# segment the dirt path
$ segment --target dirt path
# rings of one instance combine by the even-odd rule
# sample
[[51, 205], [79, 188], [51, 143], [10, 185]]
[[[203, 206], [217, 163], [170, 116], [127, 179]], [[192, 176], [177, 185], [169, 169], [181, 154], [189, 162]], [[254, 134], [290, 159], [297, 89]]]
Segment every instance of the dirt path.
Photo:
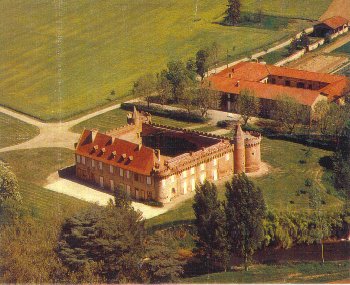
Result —
[[333, 0], [333, 1], [330, 5], [326, 11], [320, 18], [320, 20], [323, 20], [329, 18], [333, 16], [340, 16], [350, 19], [350, 0]]
[[350, 42], [350, 33], [340, 38], [333, 43], [325, 47], [322, 51], [325, 53], [329, 53], [338, 48], [342, 46], [348, 42]]

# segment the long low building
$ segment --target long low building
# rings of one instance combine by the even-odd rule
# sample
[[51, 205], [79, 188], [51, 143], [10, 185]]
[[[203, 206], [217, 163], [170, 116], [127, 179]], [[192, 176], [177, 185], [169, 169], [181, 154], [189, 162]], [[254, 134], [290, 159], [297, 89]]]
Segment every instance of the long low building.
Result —
[[190, 191], [194, 191], [196, 184], [205, 180], [214, 181], [231, 176], [235, 173], [259, 171], [261, 161], [260, 148], [261, 134], [255, 133], [243, 132], [239, 124], [236, 128], [234, 139], [194, 131], [155, 124], [151, 123], [151, 116], [147, 113], [140, 113], [135, 109], [133, 113], [128, 114], [127, 120], [128, 124], [123, 127], [103, 133], [93, 130], [84, 130], [76, 146], [75, 154], [76, 164], [76, 174], [78, 178], [96, 184], [102, 188], [114, 191], [117, 187], [123, 189], [133, 198], [139, 200], [153, 200], [165, 203], [169, 202], [176, 196], [185, 194]]
[[312, 111], [316, 104], [322, 100], [330, 102], [337, 102], [342, 104], [344, 100], [344, 95], [349, 89], [349, 79], [344, 76], [312, 72], [277, 66], [253, 62], [242, 62], [211, 76], [206, 79], [207, 88], [220, 92], [221, 100], [221, 110], [228, 111], [235, 111], [235, 98], [244, 90], [250, 90], [252, 94], [260, 99], [263, 107], [262, 115], [268, 116], [271, 109], [271, 102], [277, 101], [287, 96], [293, 99], [300, 104]]

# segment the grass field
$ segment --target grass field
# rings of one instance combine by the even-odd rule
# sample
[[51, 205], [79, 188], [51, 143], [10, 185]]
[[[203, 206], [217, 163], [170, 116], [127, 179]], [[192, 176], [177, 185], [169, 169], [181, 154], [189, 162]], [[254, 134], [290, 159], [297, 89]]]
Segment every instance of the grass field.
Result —
[[[122, 109], [116, 109], [111, 111], [110, 111], [82, 122], [72, 127], [72, 131], [77, 133], [81, 133], [84, 128], [91, 129], [96, 128], [103, 132], [109, 130], [120, 127], [126, 124], [126, 116], [128, 112]], [[169, 126], [178, 127], [184, 127], [201, 126], [200, 124], [194, 123], [190, 123], [157, 116], [152, 115], [152, 122], [155, 123], [164, 124]]]
[[288, 56], [288, 53], [287, 48], [284, 48], [277, 50], [273, 52], [267, 54], [263, 56], [263, 60], [268, 64], [274, 64], [279, 61]]
[[310, 283], [325, 283], [338, 280], [349, 279], [349, 271], [350, 261], [338, 261], [336, 262], [326, 262], [322, 264], [318, 262], [298, 263], [293, 263], [281, 265], [259, 265], [252, 267], [247, 273], [242, 270], [228, 272], [209, 274], [187, 279], [179, 280], [183, 283], [200, 283], [204, 284], [215, 283], [238, 283], [242, 284], [247, 283], [301, 283], [305, 284]]
[[[311, 155], [306, 164], [301, 164], [299, 161], [304, 159], [307, 148], [300, 144], [279, 140], [274, 140], [263, 138], [262, 147], [262, 160], [270, 165], [270, 174], [257, 178], [252, 178], [255, 183], [263, 190], [265, 200], [268, 207], [278, 211], [292, 211], [296, 212], [308, 210], [308, 194], [296, 194], [299, 189], [306, 189], [305, 185], [305, 181], [308, 177], [314, 181], [314, 185], [320, 189], [322, 194], [322, 200], [326, 203], [322, 206], [324, 210], [341, 209], [343, 202], [336, 197], [326, 192], [328, 187], [332, 194], [331, 184], [325, 180], [327, 176], [323, 175], [327, 170], [319, 164], [320, 158], [330, 156], [331, 152], [315, 148], [311, 148]], [[193, 199], [191, 198], [178, 205], [173, 209], [164, 214], [153, 218], [146, 222], [150, 226], [171, 223], [175, 221], [190, 220], [194, 218], [192, 207]], [[219, 198], [223, 200], [225, 189], [223, 183], [218, 185]]]
[[48, 190], [41, 186], [45, 184], [47, 176], [57, 170], [73, 163], [73, 152], [67, 149], [53, 148], [42, 148], [29, 150], [13, 151], [0, 154], [0, 159], [9, 163], [9, 164], [19, 180], [20, 192], [22, 196], [25, 208], [32, 212], [34, 216], [44, 220], [52, 215], [66, 217], [73, 213], [79, 209], [88, 205], [88, 203], [75, 198]]
[[39, 134], [39, 129], [36, 127], [4, 114], [0, 112], [0, 148], [21, 143], [30, 139], [34, 137]]
[[350, 56], [350, 42], [349, 42], [344, 45], [340, 47], [335, 50], [334, 51], [334, 52], [339, 53], [344, 53]]
[[[229, 50], [232, 57], [269, 45], [310, 25], [307, 21], [289, 20], [288, 26], [284, 28], [275, 27], [279, 21], [264, 23], [263, 27], [252, 27], [244, 25], [240, 27], [228, 27], [214, 23], [221, 21], [223, 12], [226, 8], [227, 0], [209, 0], [197, 1], [177, 0], [163, 1], [159, 0], [143, 1], [110, 0], [104, 1], [40, 1], [40, 6], [37, 0], [3, 0], [0, 4], [1, 14], [0, 27], [0, 40], [2, 44], [2, 52], [0, 56], [0, 104], [2, 104], [45, 120], [56, 120], [69, 117], [98, 106], [108, 104], [111, 100], [124, 101], [133, 81], [146, 72], [156, 72], [163, 68], [170, 59], [186, 59], [194, 54], [199, 48], [216, 41], [222, 46], [222, 57], [226, 56], [226, 50]], [[317, 19], [327, 8], [331, 0], [297, 0], [293, 1], [279, 0], [266, 1], [244, 0], [242, 12], [256, 12], [260, 5], [263, 13], [285, 17]], [[111, 90], [115, 90], [116, 95], [110, 96]]]

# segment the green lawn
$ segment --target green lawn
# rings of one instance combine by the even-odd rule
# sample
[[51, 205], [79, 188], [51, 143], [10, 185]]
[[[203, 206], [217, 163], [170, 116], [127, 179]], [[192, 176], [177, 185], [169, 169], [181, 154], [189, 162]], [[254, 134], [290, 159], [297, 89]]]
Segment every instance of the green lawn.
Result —
[[[126, 125], [126, 116], [128, 112], [122, 109], [115, 109], [82, 122], [72, 127], [72, 131], [77, 133], [81, 133], [84, 128], [91, 129], [96, 128], [103, 132]], [[176, 127], [181, 127], [183, 128], [200, 125], [196, 123], [190, 123], [182, 121], [175, 120], [168, 118], [156, 116], [152, 115], [152, 122], [165, 125]]]
[[44, 220], [49, 219], [51, 215], [59, 216], [63, 218], [68, 216], [79, 209], [88, 205], [89, 203], [83, 201], [69, 196], [48, 190], [42, 187], [46, 182], [46, 178], [52, 173], [65, 166], [72, 164], [74, 160], [73, 151], [59, 148], [40, 148], [42, 149], [23, 150], [13, 151], [0, 154], [0, 159], [9, 163], [9, 164], [19, 180], [20, 192], [22, 196], [25, 208], [29, 210], [37, 217]]
[[350, 42], [347, 43], [340, 47], [335, 50], [334, 51], [334, 52], [339, 53], [344, 53], [350, 56]]
[[[322, 195], [322, 199], [325, 203], [322, 207], [326, 210], [335, 210], [341, 208], [343, 202], [336, 197], [327, 193], [327, 188], [331, 189], [330, 193], [334, 192], [331, 185], [324, 174], [327, 170], [319, 164], [319, 159], [331, 155], [331, 152], [315, 148], [311, 148], [311, 156], [306, 164], [302, 164], [298, 161], [304, 159], [304, 155], [307, 148], [300, 144], [279, 140], [274, 140], [263, 138], [262, 145], [262, 160], [270, 165], [270, 173], [264, 176], [257, 178], [252, 178], [255, 183], [263, 190], [265, 200], [268, 207], [279, 211], [293, 211], [298, 212], [308, 209], [308, 194], [296, 194], [299, 189], [306, 189], [305, 184], [305, 180], [309, 178], [315, 181], [315, 185], [321, 190]], [[152, 226], [165, 224], [182, 221], [190, 220], [194, 218], [192, 207], [193, 199], [191, 198], [180, 204], [168, 212], [147, 221], [147, 226]], [[218, 185], [219, 198], [223, 200], [225, 189], [223, 183]]]
[[252, 267], [247, 273], [241, 270], [203, 275], [201, 276], [179, 280], [183, 283], [201, 283], [205, 284], [212, 283], [287, 283], [325, 283], [333, 281], [345, 280], [349, 278], [349, 271], [350, 261], [337, 261], [335, 262], [326, 262], [322, 265], [320, 262], [297, 263], [293, 263], [281, 265], [259, 265]]
[[[112, 100], [124, 101], [134, 81], [141, 75], [147, 72], [156, 72], [163, 68], [170, 59], [186, 59], [191, 56], [200, 48], [214, 41], [218, 42], [222, 47], [221, 57], [225, 59], [227, 48], [233, 58], [261, 47], [265, 47], [302, 29], [311, 23], [299, 20], [288, 20], [288, 26], [281, 29], [275, 24], [281, 22], [264, 23], [264, 27], [254, 27], [243, 25], [239, 27], [227, 27], [214, 22], [221, 22], [223, 12], [226, 8], [227, 0], [207, 0], [199, 1], [177, 0], [163, 1], [159, 0], [143, 1], [110, 0], [104, 1], [67, 1], [3, 0], [0, 5], [1, 12], [0, 23], [0, 42], [2, 43], [0, 83], [0, 104], [2, 104], [45, 120], [56, 120], [69, 117], [96, 107], [107, 104]], [[291, 1], [279, 0], [267, 1], [243, 0], [243, 12], [256, 12], [260, 3], [265, 14], [289, 17], [317, 19], [327, 8], [331, 0], [299, 0]], [[115, 90], [116, 95], [110, 96], [111, 90]]]
[[12, 145], [18, 144], [28, 140], [34, 137], [39, 134], [39, 128], [21, 121], [0, 112], [0, 148], [6, 147]]
[[267, 54], [263, 56], [263, 60], [268, 64], [274, 64], [279, 61], [288, 56], [287, 52], [288, 54], [287, 48], [284, 48], [277, 50], [273, 52]]

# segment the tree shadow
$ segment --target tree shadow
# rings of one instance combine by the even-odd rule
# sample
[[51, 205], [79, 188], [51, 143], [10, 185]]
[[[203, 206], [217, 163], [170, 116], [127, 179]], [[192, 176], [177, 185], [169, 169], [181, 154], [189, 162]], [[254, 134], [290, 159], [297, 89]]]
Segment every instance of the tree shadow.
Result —
[[328, 170], [333, 170], [334, 166], [333, 160], [331, 156], [324, 156], [319, 159], [319, 163], [320, 165], [321, 166], [325, 168]]

